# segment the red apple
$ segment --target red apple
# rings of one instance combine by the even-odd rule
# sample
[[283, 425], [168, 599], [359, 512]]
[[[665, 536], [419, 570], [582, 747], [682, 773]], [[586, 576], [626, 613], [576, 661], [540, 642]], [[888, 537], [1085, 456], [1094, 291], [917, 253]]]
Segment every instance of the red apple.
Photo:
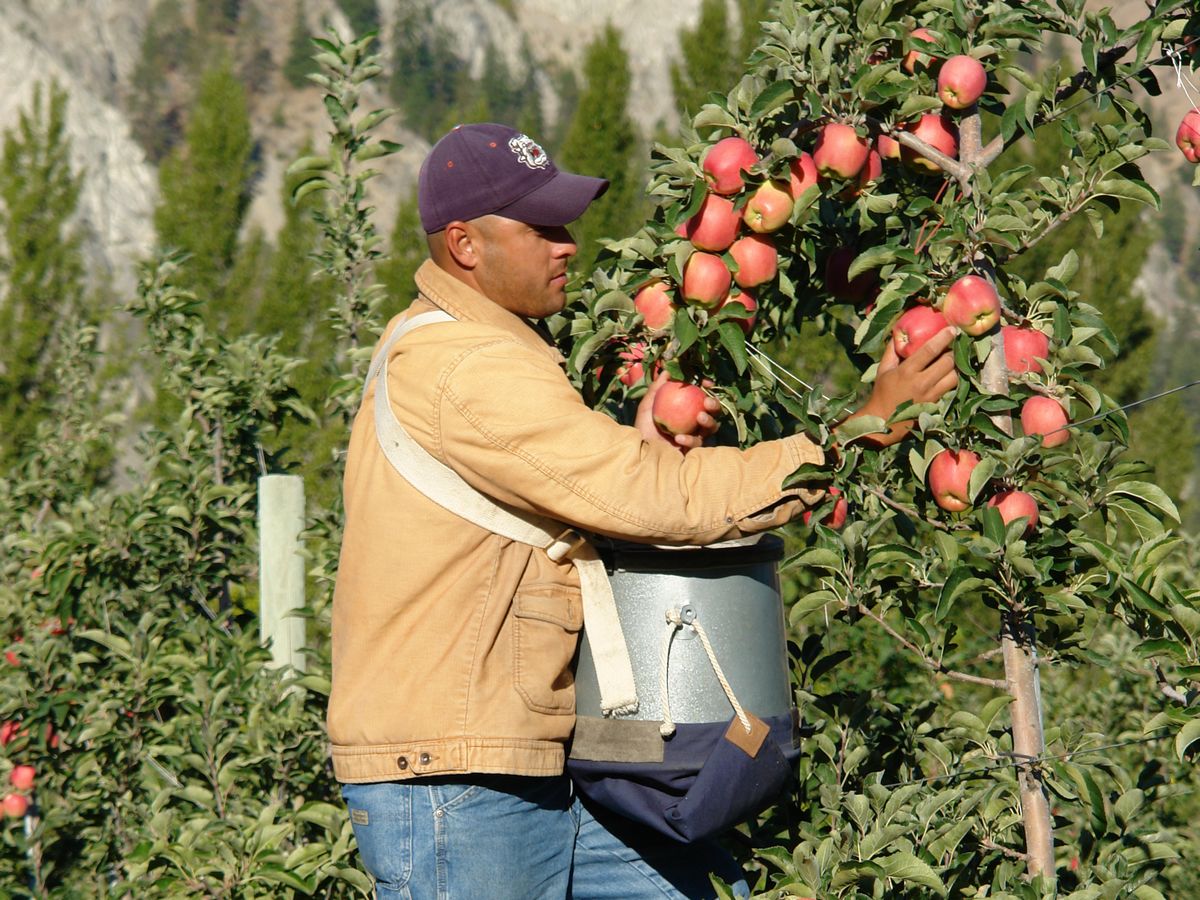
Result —
[[802, 152], [798, 158], [791, 161], [789, 168], [789, 191], [794, 201], [798, 200], [808, 188], [818, 184], [819, 174], [812, 156], [806, 152]]
[[[827, 490], [829, 494], [838, 498], [834, 504], [832, 511], [820, 520], [821, 524], [836, 530], [841, 528], [845, 523], [848, 513], [848, 503], [845, 498], [840, 496], [841, 492], [839, 488], [832, 486]], [[802, 515], [802, 519], [805, 524], [810, 524], [813, 514], [812, 510], [806, 510]]]
[[792, 212], [793, 204], [792, 196], [784, 186], [769, 180], [758, 187], [748, 201], [743, 214], [743, 219], [751, 230], [758, 233], [766, 233], [776, 231], [787, 222]]
[[[902, 68], [909, 73], [913, 73], [918, 65], [925, 67], [931, 66], [936, 58], [925, 51], [913, 46], [911, 40], [909, 42], [911, 48], [906, 54], [902, 61]], [[936, 38], [925, 28], [917, 28], [910, 33], [910, 38], [915, 38], [932, 43], [936, 42]]]
[[716, 308], [724, 301], [732, 282], [731, 274], [721, 257], [710, 253], [697, 251], [691, 254], [684, 267], [682, 289], [683, 296], [686, 301], [705, 308]]
[[752, 145], [742, 138], [734, 136], [720, 140], [709, 149], [702, 162], [702, 169], [712, 190], [721, 195], [733, 195], [741, 191], [743, 186], [741, 173], [756, 164], [759, 158]]
[[705, 401], [707, 396], [704, 390], [698, 386], [679, 381], [669, 380], [658, 388], [652, 404], [652, 413], [655, 424], [663, 432], [669, 434], [694, 434], [699, 431], [698, 416], [705, 411]]
[[999, 493], [988, 501], [988, 506], [997, 508], [1005, 525], [1021, 517], [1027, 517], [1026, 533], [1033, 531], [1038, 521], [1038, 507], [1035, 499], [1029, 493], [1018, 490], [1007, 490]]
[[969, 484], [972, 471], [981, 460], [973, 451], [946, 449], [937, 454], [931, 462], [927, 473], [930, 489], [938, 506], [946, 510], [957, 512], [970, 508]]
[[9, 793], [3, 798], [2, 805], [4, 814], [11, 818], [21, 818], [26, 814], [29, 804], [28, 798], [18, 793]]
[[754, 287], [772, 281], [777, 275], [778, 255], [773, 241], [769, 236], [758, 234], [750, 234], [740, 238], [733, 243], [729, 251], [739, 269], [733, 276], [737, 285], [744, 288]]
[[729, 247], [737, 235], [740, 220], [740, 216], [731, 200], [710, 193], [705, 198], [698, 212], [686, 222], [686, 235], [693, 245], [702, 250], [722, 251]]
[[16, 765], [11, 772], [9, 780], [11, 785], [21, 791], [28, 791], [32, 789], [35, 781], [36, 771], [34, 767], [30, 765]]
[[[908, 125], [904, 128], [933, 148], [952, 158], [958, 158], [958, 131], [953, 122], [941, 115], [930, 113], [921, 116], [916, 125]], [[906, 146], [901, 145], [901, 158], [912, 167], [933, 173], [942, 172], [941, 168], [937, 163]]]
[[1003, 338], [1006, 364], [1010, 374], [1037, 373], [1042, 371], [1042, 366], [1036, 359], [1049, 357], [1049, 338], [1042, 332], [1032, 328], [1022, 328], [1015, 326], [1002, 326], [1001, 331]]
[[1056, 400], [1048, 396], [1036, 395], [1027, 399], [1022, 406], [1020, 416], [1023, 431], [1026, 436], [1043, 435], [1042, 446], [1048, 448], [1061, 445], [1070, 440], [1070, 432], [1065, 428], [1069, 423], [1069, 417], [1063, 406]]
[[876, 149], [879, 155], [883, 159], [899, 159], [901, 155], [901, 147], [898, 141], [889, 135], [880, 133], [876, 139]]
[[634, 344], [618, 353], [618, 358], [622, 361], [617, 371], [618, 380], [625, 385], [631, 387], [642, 382], [645, 373], [643, 361], [645, 354], [645, 344]]
[[871, 297], [877, 288], [879, 280], [877, 270], [869, 270], [858, 275], [852, 280], [848, 280], [848, 272], [857, 254], [854, 248], [847, 246], [841, 246], [833, 251], [827, 259], [824, 274], [826, 288], [832, 296], [843, 301], [858, 304]]
[[976, 103], [986, 89], [987, 77], [986, 70], [978, 60], [968, 55], [956, 55], [945, 61], [940, 68], [938, 76], [938, 95], [946, 106], [959, 111]]
[[823, 176], [849, 179], [857, 176], [867, 161], [870, 148], [868, 142], [859, 136], [856, 130], [849, 124], [831, 123], [824, 126], [819, 133], [814, 149], [813, 158], [818, 173]]
[[1175, 140], [1177, 145], [1187, 160], [1191, 163], [1200, 163], [1200, 110], [1193, 108], [1185, 114], [1178, 128]]
[[749, 311], [749, 315], [732, 317], [732, 321], [737, 322], [744, 332], [748, 335], [752, 330], [755, 323], [758, 304], [754, 296], [750, 292], [733, 290], [722, 304], [721, 309], [733, 303], [740, 303]]
[[919, 305], [909, 309], [902, 314], [893, 327], [893, 345], [898, 356], [903, 359], [909, 356], [936, 334], [945, 328], [948, 324], [942, 313], [928, 306]]
[[853, 193], [857, 194], [869, 184], [873, 182], [882, 175], [882, 159], [880, 154], [875, 149], [869, 151], [867, 162], [859, 174], [858, 179], [858, 189]]
[[634, 297], [635, 310], [642, 315], [646, 327], [653, 330], [661, 330], [667, 328], [672, 322], [675, 308], [670, 288], [663, 282], [655, 280], [642, 287]]
[[967, 275], [955, 282], [948, 291], [942, 305], [942, 313], [948, 322], [973, 336], [979, 336], [993, 328], [1000, 321], [1001, 305], [999, 296], [991, 283], [978, 275]]
[[20, 724], [17, 720], [8, 720], [0, 724], [0, 746], [5, 746], [15, 739], [18, 735]]

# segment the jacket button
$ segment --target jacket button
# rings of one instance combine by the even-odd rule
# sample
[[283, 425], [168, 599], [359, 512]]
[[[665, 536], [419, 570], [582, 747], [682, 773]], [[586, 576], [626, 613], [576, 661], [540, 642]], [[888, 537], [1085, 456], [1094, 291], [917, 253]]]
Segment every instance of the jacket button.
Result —
[[399, 769], [403, 771], [407, 769], [409, 764], [407, 759], [405, 756], [401, 756], [397, 759], [396, 763]]
[[431, 762], [432, 758], [430, 754], [426, 752], [422, 752], [419, 757], [419, 763], [422, 765], [427, 765]]

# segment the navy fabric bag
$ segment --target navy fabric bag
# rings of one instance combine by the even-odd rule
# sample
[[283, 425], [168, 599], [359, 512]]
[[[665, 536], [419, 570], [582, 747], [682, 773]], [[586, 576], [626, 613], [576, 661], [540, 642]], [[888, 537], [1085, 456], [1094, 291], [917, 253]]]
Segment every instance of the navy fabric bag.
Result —
[[[653, 759], [622, 761], [577, 758], [574, 746], [566, 768], [582, 797], [676, 840], [688, 843], [720, 834], [775, 802], [790, 780], [799, 751], [796, 724], [793, 716], [776, 716], [760, 720], [770, 729], [753, 756], [725, 735], [743, 727], [736, 717], [726, 723], [678, 723], [673, 737], [661, 739], [661, 762]], [[595, 723], [595, 728], [604, 729], [604, 723]], [[638, 723], [658, 727], [656, 722]], [[628, 726], [636, 723], [608, 723]]]

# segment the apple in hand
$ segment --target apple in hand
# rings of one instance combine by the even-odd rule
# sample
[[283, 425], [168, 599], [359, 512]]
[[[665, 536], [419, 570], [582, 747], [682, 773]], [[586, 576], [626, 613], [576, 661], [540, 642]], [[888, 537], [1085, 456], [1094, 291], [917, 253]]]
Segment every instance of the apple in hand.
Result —
[[[929, 113], [921, 116], [916, 124], [905, 126], [905, 129], [934, 149], [951, 158], [958, 158], [958, 144], [957, 127], [949, 120], [939, 114]], [[910, 166], [931, 173], [937, 173], [942, 171], [939, 164], [905, 145], [901, 145], [901, 155], [904, 162]]]
[[745, 288], [755, 287], [773, 280], [777, 275], [778, 256], [773, 240], [768, 236], [760, 234], [750, 234], [737, 239], [728, 250], [739, 270], [733, 275], [735, 283], [739, 286]]
[[720, 140], [709, 149], [702, 162], [702, 169], [709, 184], [715, 193], [727, 196], [739, 193], [743, 187], [741, 173], [757, 163], [759, 158], [752, 145], [743, 138], [734, 136]]
[[1189, 162], [1195, 164], [1200, 162], [1200, 110], [1193, 108], [1185, 114], [1177, 130], [1175, 140], [1178, 147]]
[[969, 485], [971, 474], [980, 461], [979, 456], [972, 451], [947, 449], [937, 454], [931, 462], [927, 474], [930, 489], [938, 506], [948, 511], [960, 512], [970, 508]]
[[1035, 498], [1027, 492], [1018, 490], [1006, 490], [995, 495], [988, 502], [988, 506], [996, 508], [1006, 526], [1016, 519], [1023, 517], [1027, 518], [1026, 534], [1033, 531], [1037, 524], [1039, 511]]
[[976, 275], [968, 275], [957, 280], [948, 291], [942, 305], [942, 312], [947, 322], [958, 327], [969, 335], [978, 336], [988, 331], [999, 322], [1001, 311], [1000, 299], [993, 285], [985, 279]]
[[928, 306], [919, 305], [909, 309], [902, 314], [893, 327], [893, 346], [898, 356], [902, 359], [907, 358], [932, 337], [947, 327], [948, 323], [942, 313]]
[[740, 221], [740, 217], [731, 200], [711, 193], [705, 197], [699, 210], [686, 223], [685, 234], [692, 244], [701, 250], [722, 251], [729, 247], [736, 237]]
[[731, 320], [737, 322], [744, 332], [748, 335], [752, 330], [756, 320], [758, 305], [756, 298], [750, 293], [746, 291], [732, 290], [720, 307], [722, 309], [734, 303], [739, 303], [747, 309], [749, 315], [743, 316], [734, 316]]
[[757, 188], [746, 204], [743, 215], [743, 219], [751, 230], [758, 233], [766, 233], [776, 231], [787, 222], [792, 212], [793, 204], [792, 196], [787, 189], [769, 180]]
[[699, 386], [674, 380], [669, 380], [659, 387], [652, 404], [653, 419], [659, 430], [668, 435], [695, 434], [700, 431], [698, 416], [705, 411], [707, 393]]
[[944, 62], [939, 71], [938, 78], [938, 95], [946, 106], [958, 110], [965, 109], [977, 102], [986, 88], [987, 78], [986, 70], [978, 60], [968, 55], [955, 55]]
[[1001, 331], [1003, 338], [1006, 364], [1010, 374], [1037, 373], [1042, 371], [1041, 365], [1036, 359], [1049, 357], [1049, 338], [1042, 332], [1032, 328], [1023, 328], [1015, 326], [1002, 326]]
[[682, 285], [682, 292], [686, 301], [705, 308], [716, 308], [724, 301], [732, 282], [732, 275], [720, 256], [706, 252], [698, 251], [691, 254], [684, 266]]
[[642, 317], [647, 328], [658, 331], [667, 328], [672, 322], [675, 308], [670, 288], [662, 281], [655, 280], [642, 287], [635, 296], [633, 301], [635, 309]]
[[[845, 523], [848, 513], [848, 503], [844, 497], [840, 496], [842, 492], [836, 486], [830, 486], [827, 492], [832, 496], [837, 497], [831, 512], [821, 519], [820, 523], [834, 530], [840, 529]], [[813, 514], [813, 510], [806, 510], [802, 515], [802, 519], [805, 524], [810, 524]]]
[[[923, 50], [913, 46], [905, 55], [901, 64], [903, 69], [909, 73], [913, 73], [918, 65], [925, 67], [931, 66], [936, 58]], [[909, 37], [932, 43], [936, 42], [936, 38], [925, 28], [918, 28], [910, 32]]]
[[814, 148], [813, 159], [818, 173], [823, 176], [845, 179], [855, 178], [867, 162], [870, 148], [869, 143], [858, 135], [857, 131], [850, 125], [839, 123], [829, 123], [821, 129]]
[[1020, 418], [1023, 431], [1026, 436], [1042, 435], [1042, 446], [1048, 448], [1061, 445], [1070, 440], [1070, 433], [1065, 429], [1069, 422], [1069, 417], [1063, 406], [1056, 400], [1048, 396], [1036, 395], [1027, 399], [1021, 407]]

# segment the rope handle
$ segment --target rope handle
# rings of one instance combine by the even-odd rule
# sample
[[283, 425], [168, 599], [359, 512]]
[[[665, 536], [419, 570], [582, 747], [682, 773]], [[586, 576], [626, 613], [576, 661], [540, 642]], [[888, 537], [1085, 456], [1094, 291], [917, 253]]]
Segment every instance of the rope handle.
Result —
[[675, 733], [676, 727], [670, 712], [668, 671], [670, 648], [675, 634], [681, 627], [690, 626], [700, 638], [711, 666], [725, 694], [747, 734], [752, 733], [752, 726], [747, 715], [739, 702], [731, 685], [723, 672], [709, 638], [693, 606], [686, 605], [678, 608], [669, 608], [664, 612], [667, 625], [661, 646], [660, 661], [660, 692], [663, 721], [660, 727], [660, 735], [664, 738], [669, 738]]

